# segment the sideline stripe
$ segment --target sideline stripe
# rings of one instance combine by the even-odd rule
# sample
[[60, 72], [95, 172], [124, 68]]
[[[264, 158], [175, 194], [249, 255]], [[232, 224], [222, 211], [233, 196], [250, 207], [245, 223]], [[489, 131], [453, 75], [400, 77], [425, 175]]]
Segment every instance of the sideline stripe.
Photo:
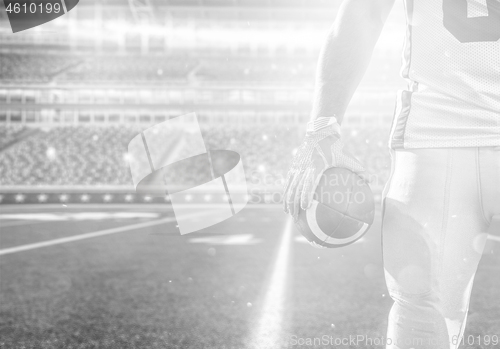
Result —
[[[51, 223], [54, 221], [43, 221], [35, 220], [32, 220], [28, 221], [12, 221], [10, 222], [0, 223], [0, 229], [3, 228], [15, 226], [19, 226], [36, 224], [41, 223]], [[1, 230], [0, 232], [1, 234]]]
[[496, 242], [500, 242], [500, 236], [493, 235], [489, 235], [488, 238], [488, 239]]
[[282, 332], [284, 305], [288, 266], [289, 253], [290, 251], [293, 221], [290, 217], [287, 221], [280, 244], [278, 254], [274, 265], [274, 269], [266, 295], [262, 310], [261, 316], [250, 342], [250, 347], [260, 349], [271, 348], [277, 348], [282, 346]]
[[[69, 237], [50, 240], [42, 242], [12, 247], [4, 249], [0, 249], [0, 256], [35, 249], [82, 240], [112, 234], [154, 226], [176, 221], [176, 217], [169, 217], [161, 219], [114, 228], [102, 230], [90, 233], [87, 233]], [[187, 215], [184, 217], [199, 216], [205, 214], [204, 212], [191, 215]]]
[[[103, 210], [122, 209], [131, 209], [135, 210], [142, 209], [149, 212], [152, 210], [159, 210], [163, 212], [172, 212], [173, 210], [172, 206], [167, 203], [160, 203], [156, 204], [148, 203], [134, 203], [112, 204], [90, 204], [68, 203], [66, 207], [64, 207], [60, 204], [4, 204], [0, 205], [0, 211], [4, 212], [11, 211], [15, 211], [16, 213], [22, 210], [35, 210], [38, 212], [42, 210], [50, 210], [69, 211], [73, 209], [99, 209]], [[282, 204], [247, 204], [244, 210], [259, 209], [277, 209], [282, 210]], [[175, 205], [181, 208], [188, 207], [196, 208], [213, 207], [217, 207], [217, 204], [183, 204]], [[227, 205], [220, 204], [219, 207], [227, 207]]]

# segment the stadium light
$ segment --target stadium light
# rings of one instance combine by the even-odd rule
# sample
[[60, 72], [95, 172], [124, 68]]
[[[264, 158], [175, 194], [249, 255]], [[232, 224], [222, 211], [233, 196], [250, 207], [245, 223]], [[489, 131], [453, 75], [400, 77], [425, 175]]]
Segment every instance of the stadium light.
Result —
[[17, 194], [15, 197], [15, 201], [18, 202], [23, 202], [25, 199], [25, 195], [21, 194]]

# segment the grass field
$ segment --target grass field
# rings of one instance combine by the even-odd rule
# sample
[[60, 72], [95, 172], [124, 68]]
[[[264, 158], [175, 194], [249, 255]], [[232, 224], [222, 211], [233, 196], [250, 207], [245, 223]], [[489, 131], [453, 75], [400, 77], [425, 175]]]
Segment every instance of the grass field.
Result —
[[[199, 232], [181, 236], [170, 208], [162, 205], [109, 206], [36, 206], [0, 206], [0, 348], [303, 348], [312, 346], [296, 344], [301, 339], [329, 336], [339, 338], [360, 335], [376, 338], [384, 338], [388, 312], [392, 303], [385, 288], [380, 248], [380, 218], [362, 241], [338, 250], [315, 250], [301, 238], [277, 206], [251, 206], [227, 221]], [[500, 243], [491, 241], [476, 278], [466, 336], [500, 335], [500, 304], [498, 294], [500, 287]], [[348, 345], [330, 346], [316, 345], [315, 347], [354, 348]], [[382, 345], [362, 345], [361, 348], [382, 348]], [[476, 344], [464, 348], [494, 348]]]

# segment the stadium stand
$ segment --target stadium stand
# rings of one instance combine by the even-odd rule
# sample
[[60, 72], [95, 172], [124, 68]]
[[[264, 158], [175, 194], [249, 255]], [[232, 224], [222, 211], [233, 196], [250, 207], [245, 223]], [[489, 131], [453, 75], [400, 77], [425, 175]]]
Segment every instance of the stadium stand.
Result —
[[182, 79], [186, 79], [188, 75], [199, 63], [197, 59], [188, 59], [181, 57], [170, 58], [166, 57], [130, 57], [94, 57], [88, 58], [80, 64], [65, 72], [58, 77], [59, 81], [79, 82], [83, 83], [100, 82], [147, 81], [160, 81]]
[[[33, 83], [54, 81], [60, 84], [70, 83], [75, 84], [109, 83], [158, 82], [189, 81], [187, 79], [217, 83], [224, 82], [236, 82], [240, 83], [261, 82], [281, 84], [306, 82], [313, 83], [316, 63], [316, 57], [296, 57], [292, 59], [284, 57], [243, 57], [237, 56], [213, 58], [207, 57], [192, 58], [180, 55], [163, 57], [159, 56], [94, 56], [54, 55], [23, 55], [3, 52], [0, 56], [0, 80]], [[365, 83], [373, 84], [383, 88], [385, 84], [393, 87], [401, 82], [398, 76], [392, 72], [394, 66], [399, 66], [394, 58], [390, 59], [383, 56], [375, 59], [365, 78]]]
[[[11, 146], [0, 154], [0, 185], [127, 185], [132, 184], [127, 161], [127, 144], [140, 130], [138, 126], [88, 127], [67, 126], [41, 130]], [[230, 124], [216, 127], [203, 126], [202, 130], [208, 149], [232, 149], [241, 155], [249, 184], [259, 187], [280, 186], [287, 169], [291, 156], [291, 149], [300, 144], [300, 134], [295, 127], [284, 128], [279, 126], [259, 126], [243, 129]], [[382, 185], [388, 177], [389, 167], [388, 151], [385, 142], [387, 138], [385, 132], [375, 130], [345, 130], [346, 148], [366, 164], [368, 173], [376, 175]], [[185, 182], [197, 183], [197, 174], [201, 172], [194, 168], [182, 172], [171, 174], [171, 180], [182, 177]], [[0, 129], [0, 134], [13, 134], [17, 127], [6, 129], [3, 125]], [[165, 140], [165, 149], [172, 147], [175, 140]]]
[[380, 191], [389, 178], [390, 174], [391, 164], [390, 153], [388, 148], [389, 128], [352, 128], [343, 130], [343, 140], [346, 149], [362, 162], [371, 181], [370, 186]]
[[43, 130], [15, 144], [5, 151], [0, 153], [0, 185], [82, 185], [125, 184], [129, 181], [127, 164], [123, 158], [126, 147], [123, 143], [132, 138], [138, 132], [126, 127], [114, 128], [96, 128], [65, 127], [48, 130]]
[[15, 125], [4, 125], [0, 127], [0, 151], [6, 147], [7, 146], [15, 142], [19, 137], [26, 129], [26, 127], [22, 125], [17, 125], [13, 124]]
[[185, 80], [189, 77], [205, 81], [234, 81], [241, 82], [256, 81], [279, 82], [310, 80], [314, 77], [315, 62], [310, 59], [303, 59], [285, 60], [277, 58], [268, 58], [256, 57], [252, 59], [248, 58], [231, 57], [224, 60], [212, 58], [193, 58], [178, 56], [173, 57], [137, 56], [101, 56], [77, 57], [70, 55], [36, 55], [0, 54], [0, 80], [24, 82], [47, 82], [53, 79], [61, 83], [69, 82], [74, 83], [114, 83], [144, 81], [149, 82]]
[[[211, 149], [231, 149], [241, 155], [250, 187], [279, 188], [286, 173], [293, 150], [301, 141], [303, 125], [310, 107], [320, 40], [310, 40], [309, 36], [325, 32], [340, 4], [321, 0], [151, 0], [157, 21], [150, 27], [139, 25], [134, 15], [139, 9], [126, 2], [115, 0], [93, 1], [80, 2], [77, 12], [73, 12], [66, 22], [46, 24], [50, 36], [33, 30], [12, 37], [9, 31], [0, 31], [0, 180], [0, 203], [3, 195], [13, 195], [2, 202], [24, 202], [16, 196], [42, 188], [52, 187], [54, 195], [65, 195], [74, 187], [83, 187], [101, 195], [114, 186], [128, 187], [126, 195], [136, 195], [130, 189], [132, 182], [126, 154], [128, 142], [144, 128], [190, 111], [197, 111], [207, 146]], [[350, 111], [354, 122], [344, 125], [344, 138], [347, 148], [365, 164], [369, 173], [375, 175], [379, 188], [389, 176], [389, 153], [387, 149], [388, 118], [393, 106], [393, 92], [402, 84], [399, 75], [399, 46], [396, 54], [390, 37], [376, 51], [359, 93], [353, 100]], [[199, 182], [197, 168], [182, 171], [183, 181]], [[182, 174], [172, 172], [167, 180], [177, 181]], [[99, 35], [90, 35], [97, 23]], [[169, 147], [176, 140], [166, 140], [165, 147]], [[29, 202], [43, 202], [37, 198]]]
[[76, 56], [58, 55], [41, 55], [29, 54], [7, 53], [0, 53], [0, 80], [5, 81], [10, 81], [19, 83], [28, 82], [49, 82], [53, 77], [76, 64], [82, 60]]
[[220, 61], [207, 59], [203, 61], [199, 70], [195, 76], [203, 80], [228, 81], [259, 81], [276, 82], [299, 81], [311, 81], [314, 77], [315, 60], [307, 59], [297, 59], [293, 60], [277, 57], [273, 59], [239, 59], [235, 58], [229, 59], [222, 65]]

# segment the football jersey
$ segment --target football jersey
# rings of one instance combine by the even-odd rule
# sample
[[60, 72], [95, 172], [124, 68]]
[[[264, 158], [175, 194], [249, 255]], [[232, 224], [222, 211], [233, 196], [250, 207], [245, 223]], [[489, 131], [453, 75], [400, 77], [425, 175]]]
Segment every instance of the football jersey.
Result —
[[391, 132], [391, 147], [395, 149], [453, 147], [500, 146], [500, 0], [405, 0], [407, 16], [407, 35], [404, 48], [402, 74], [409, 82], [408, 89], [398, 93], [398, 100]]

